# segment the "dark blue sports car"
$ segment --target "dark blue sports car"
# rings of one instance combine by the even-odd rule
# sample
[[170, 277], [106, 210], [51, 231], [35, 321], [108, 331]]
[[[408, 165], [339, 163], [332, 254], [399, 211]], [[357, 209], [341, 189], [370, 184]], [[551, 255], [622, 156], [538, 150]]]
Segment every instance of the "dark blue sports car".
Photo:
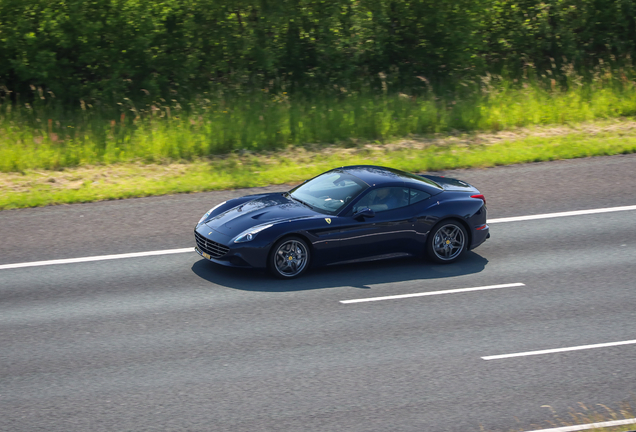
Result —
[[334, 264], [408, 256], [426, 256], [436, 263], [450, 263], [456, 261], [464, 251], [476, 248], [489, 237], [489, 228], [486, 222], [486, 199], [476, 188], [461, 180], [427, 175], [416, 175], [389, 168], [374, 166], [349, 166], [331, 170], [307, 181], [287, 192], [252, 195], [234, 199], [218, 204], [202, 217], [195, 228], [196, 251], [206, 259], [221, 265], [268, 269], [274, 276], [286, 279], [298, 277], [311, 267]]

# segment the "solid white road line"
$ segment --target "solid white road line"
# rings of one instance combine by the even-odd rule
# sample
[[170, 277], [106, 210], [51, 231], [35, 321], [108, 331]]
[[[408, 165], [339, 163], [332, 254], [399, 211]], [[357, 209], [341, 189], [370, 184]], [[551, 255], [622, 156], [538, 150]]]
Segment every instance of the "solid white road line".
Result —
[[387, 300], [400, 299], [415, 297], [419, 297], [439, 295], [460, 293], [476, 291], [496, 289], [505, 288], [525, 286], [523, 283], [512, 283], [508, 284], [494, 285], [487, 286], [467, 288], [446, 290], [440, 291], [429, 292], [409, 294], [397, 295], [378, 297], [358, 299], [340, 301], [340, 303], [345, 304], [368, 302]]
[[534, 351], [524, 352], [510, 354], [487, 356], [481, 358], [487, 360], [492, 360], [509, 358], [527, 356], [547, 354], [590, 349], [609, 347], [632, 344], [636, 344], [636, 340], [630, 340], [626, 341], [615, 342], [587, 345], [563, 348]]
[[636, 205], [628, 206], [594, 209], [564, 212], [543, 214], [524, 216], [491, 219], [486, 222], [489, 224], [525, 221], [543, 219], [563, 217], [584, 215], [604, 213], [624, 211], [636, 210]]
[[636, 424], [636, 418], [632, 418], [630, 419], [618, 420], [602, 422], [586, 424], [569, 426], [560, 427], [547, 429], [543, 429], [528, 431], [526, 432], [574, 432], [605, 427], [610, 427], [626, 425], [632, 424]]
[[[185, 248], [181, 249], [176, 249], [112, 255], [98, 256], [56, 260], [9, 264], [0, 265], [0, 270], [28, 267], [86, 262], [127, 258], [163, 255], [190, 252], [193, 248]], [[533, 215], [493, 219], [487, 221], [488, 224], [523, 221], [571, 216], [575, 216], [632, 210], [636, 210], [636, 205], [629, 206], [606, 208], [554, 213]]]
[[39, 266], [76, 263], [97, 261], [129, 258], [164, 255], [183, 253], [195, 251], [193, 247], [186, 248], [154, 251], [132, 253], [109, 255], [86, 257], [33, 262], [0, 265], [0, 270]]

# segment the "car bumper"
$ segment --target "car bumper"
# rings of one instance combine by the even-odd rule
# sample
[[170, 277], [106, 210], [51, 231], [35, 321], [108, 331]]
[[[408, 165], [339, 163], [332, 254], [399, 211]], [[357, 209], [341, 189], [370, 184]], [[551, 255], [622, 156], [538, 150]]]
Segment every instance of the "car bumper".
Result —
[[231, 238], [214, 230], [203, 224], [195, 228], [195, 240], [196, 244], [195, 251], [206, 260], [222, 265], [230, 267], [251, 268], [266, 268], [267, 264], [267, 257], [269, 250], [269, 245], [262, 245], [255, 241], [244, 243], [233, 243]]
[[484, 224], [474, 228], [472, 235], [472, 240], [470, 250], [472, 250], [484, 243], [490, 237], [489, 226], [486, 224]]

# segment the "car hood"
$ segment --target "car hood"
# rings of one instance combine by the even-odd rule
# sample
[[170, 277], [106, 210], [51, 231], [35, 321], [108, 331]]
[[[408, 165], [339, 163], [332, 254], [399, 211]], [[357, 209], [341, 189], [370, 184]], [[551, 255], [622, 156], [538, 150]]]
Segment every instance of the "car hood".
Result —
[[244, 203], [238, 206], [228, 210], [206, 221], [206, 225], [218, 232], [233, 237], [252, 227], [263, 224], [288, 220], [313, 217], [323, 215], [313, 210], [307, 206], [291, 199], [280, 193], [272, 193]]

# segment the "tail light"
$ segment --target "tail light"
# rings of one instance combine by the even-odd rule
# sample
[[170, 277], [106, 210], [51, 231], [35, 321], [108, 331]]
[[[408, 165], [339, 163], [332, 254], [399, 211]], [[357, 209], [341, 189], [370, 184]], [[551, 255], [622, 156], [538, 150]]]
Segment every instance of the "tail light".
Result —
[[478, 194], [476, 195], [472, 195], [471, 198], [480, 199], [484, 202], [484, 205], [486, 205], [486, 199], [483, 194]]

